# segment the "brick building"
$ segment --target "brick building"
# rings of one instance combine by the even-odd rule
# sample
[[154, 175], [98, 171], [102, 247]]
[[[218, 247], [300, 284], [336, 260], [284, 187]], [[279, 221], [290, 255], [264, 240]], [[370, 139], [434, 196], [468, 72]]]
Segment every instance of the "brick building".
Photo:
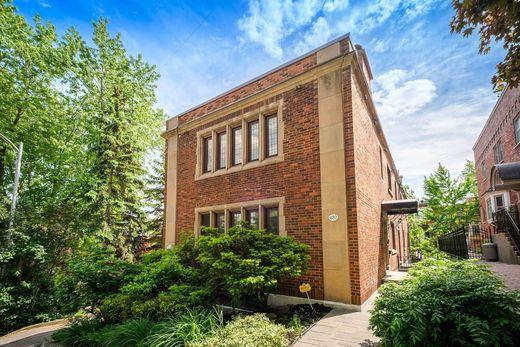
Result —
[[311, 246], [311, 258], [308, 272], [296, 282], [286, 282], [280, 287], [281, 294], [299, 296], [297, 285], [302, 282], [311, 282], [313, 299], [360, 305], [376, 290], [387, 268], [407, 259], [409, 250], [406, 226], [402, 218], [392, 220], [384, 210], [394, 213], [399, 206], [388, 202], [403, 199], [403, 192], [398, 174], [378, 119], [371, 93], [372, 75], [365, 51], [358, 45], [354, 46], [346, 35], [185, 112], [166, 122], [166, 179], [164, 248], [174, 244], [182, 231], [192, 231], [198, 235], [201, 226], [206, 225], [224, 230], [244, 219], [267, 231], [290, 236]]
[[491, 113], [473, 148], [475, 158], [481, 214], [481, 222], [486, 228], [492, 221], [492, 213], [502, 208], [517, 204], [519, 200], [518, 193], [511, 185], [514, 181], [509, 180], [505, 183], [500, 176], [500, 169], [505, 168], [509, 165], [520, 162], [520, 88], [512, 89], [507, 87], [503, 92]]

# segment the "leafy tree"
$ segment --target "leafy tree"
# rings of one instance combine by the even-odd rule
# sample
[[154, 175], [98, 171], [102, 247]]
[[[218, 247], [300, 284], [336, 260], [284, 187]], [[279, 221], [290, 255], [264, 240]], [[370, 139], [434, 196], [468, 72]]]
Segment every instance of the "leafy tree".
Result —
[[467, 225], [478, 220], [479, 212], [479, 207], [474, 164], [468, 161], [464, 170], [460, 177], [453, 178], [448, 170], [440, 164], [435, 172], [425, 179], [424, 184], [426, 206], [422, 212], [423, 220], [428, 226], [428, 231], [431, 236], [437, 236]]
[[485, 54], [490, 51], [492, 40], [503, 42], [503, 46], [507, 52], [503, 61], [497, 65], [497, 70], [492, 80], [495, 90], [502, 90], [505, 84], [509, 84], [513, 88], [517, 87], [520, 80], [520, 2], [512, 0], [453, 0], [453, 6], [456, 12], [450, 24], [452, 32], [461, 33], [466, 37], [472, 35], [477, 28], [480, 34], [480, 43], [479, 54]]
[[89, 229], [116, 249], [119, 257], [131, 259], [146, 229], [147, 216], [143, 204], [146, 171], [145, 157], [152, 147], [159, 144], [160, 127], [163, 119], [163, 113], [154, 109], [156, 82], [158, 78], [155, 68], [144, 62], [140, 55], [136, 58], [127, 55], [120, 35], [110, 36], [105, 18], [94, 23], [93, 47], [88, 46], [76, 33], [70, 32], [68, 38], [71, 43], [79, 47], [79, 56], [72, 68], [68, 78], [69, 92], [82, 107], [78, 109], [89, 122], [86, 132], [86, 158], [89, 163], [88, 178], [86, 193], [87, 205], [83, 218], [91, 220]]

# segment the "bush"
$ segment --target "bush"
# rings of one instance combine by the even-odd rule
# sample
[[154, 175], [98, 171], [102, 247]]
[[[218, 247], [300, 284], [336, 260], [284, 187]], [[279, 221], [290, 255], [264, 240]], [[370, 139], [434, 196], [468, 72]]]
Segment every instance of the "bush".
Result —
[[223, 319], [222, 312], [217, 310], [211, 311], [199, 309], [188, 310], [184, 313], [176, 315], [165, 321], [158, 323], [154, 329], [154, 333], [147, 338], [145, 342], [147, 346], [159, 347], [182, 346], [188, 345], [195, 342], [200, 341], [212, 335], [222, 327], [223, 323]]
[[126, 281], [120, 288], [118, 293], [112, 294], [103, 300], [100, 311], [105, 320], [113, 322], [139, 317], [156, 316], [160, 318], [185, 309], [203, 304], [207, 295], [205, 291], [193, 284], [197, 279], [196, 274], [192, 268], [182, 264], [175, 250], [158, 250], [149, 253], [142, 257], [136, 266], [138, 271], [132, 276], [127, 276]]
[[98, 341], [102, 341], [102, 345], [108, 347], [128, 347], [143, 346], [145, 340], [150, 334], [155, 325], [155, 323], [147, 319], [139, 318], [138, 319], [130, 320], [122, 324], [113, 327], [109, 326], [104, 329], [98, 334], [97, 339]]
[[213, 336], [193, 344], [190, 346], [197, 347], [283, 347], [287, 346], [289, 342], [287, 338], [289, 330], [283, 326], [272, 322], [263, 314], [255, 314], [248, 316], [239, 316], [227, 324], [224, 328], [220, 330]]
[[87, 347], [98, 346], [101, 344], [100, 337], [100, 333], [105, 325], [100, 320], [94, 319], [80, 319], [72, 322], [72, 324], [65, 328], [56, 332], [52, 336], [53, 340], [66, 346], [79, 347]]
[[204, 231], [210, 235], [200, 237], [197, 241], [199, 254], [198, 259], [202, 266], [203, 272], [209, 276], [208, 282], [217, 297], [220, 289], [230, 296], [234, 304], [240, 304], [245, 296], [257, 295], [265, 305], [268, 297], [264, 294], [275, 290], [281, 279], [300, 276], [305, 272], [308, 260], [309, 247], [296, 241], [289, 237], [283, 237], [271, 234], [263, 230], [257, 230], [246, 224], [231, 228], [224, 233], [218, 234], [212, 228]]
[[384, 345], [393, 346], [456, 346], [477, 345], [514, 346], [516, 341], [520, 341], [520, 291], [507, 291], [502, 281], [483, 266], [469, 261], [456, 261], [443, 258], [429, 258], [420, 262], [410, 270], [408, 276], [400, 283], [387, 283], [380, 288], [380, 295], [376, 300], [370, 323], [375, 335], [381, 337]]

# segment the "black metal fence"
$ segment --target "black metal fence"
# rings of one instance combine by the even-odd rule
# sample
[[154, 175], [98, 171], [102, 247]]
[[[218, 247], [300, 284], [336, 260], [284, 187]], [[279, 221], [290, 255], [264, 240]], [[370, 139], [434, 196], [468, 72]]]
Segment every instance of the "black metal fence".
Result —
[[466, 259], [470, 258], [469, 257], [469, 252], [468, 247], [467, 236], [465, 228], [462, 228], [457, 230], [441, 236], [438, 239], [438, 246], [439, 250], [447, 253], [455, 257]]

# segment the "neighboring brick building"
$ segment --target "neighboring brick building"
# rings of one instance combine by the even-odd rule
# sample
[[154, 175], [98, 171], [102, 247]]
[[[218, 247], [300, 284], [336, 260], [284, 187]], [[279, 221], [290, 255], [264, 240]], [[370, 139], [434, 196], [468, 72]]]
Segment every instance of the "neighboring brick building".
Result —
[[517, 203], [519, 199], [518, 194], [510, 185], [504, 185], [498, 174], [497, 165], [520, 162], [520, 88], [511, 89], [507, 86], [491, 113], [473, 148], [477, 175], [482, 225], [487, 229], [492, 221], [492, 213], [501, 208], [508, 207]]
[[[194, 231], [197, 235], [201, 225], [215, 226], [223, 230], [243, 219], [271, 232], [288, 235], [311, 246], [311, 258], [308, 272], [298, 281], [284, 283], [280, 289], [283, 294], [299, 296], [297, 285], [301, 282], [311, 282], [313, 298], [351, 304], [361, 304], [377, 289], [389, 263], [397, 265], [396, 259], [405, 260], [409, 255], [408, 237], [405, 223], [388, 223], [381, 206], [383, 201], [403, 199], [403, 190], [373, 103], [370, 86], [372, 76], [365, 51], [359, 46], [354, 46], [346, 35], [208, 101], [169, 120], [166, 126], [166, 182], [164, 247], [174, 244], [182, 231]], [[388, 242], [395, 251], [389, 256]], [[391, 224], [393, 233], [387, 234], [387, 226]]]

